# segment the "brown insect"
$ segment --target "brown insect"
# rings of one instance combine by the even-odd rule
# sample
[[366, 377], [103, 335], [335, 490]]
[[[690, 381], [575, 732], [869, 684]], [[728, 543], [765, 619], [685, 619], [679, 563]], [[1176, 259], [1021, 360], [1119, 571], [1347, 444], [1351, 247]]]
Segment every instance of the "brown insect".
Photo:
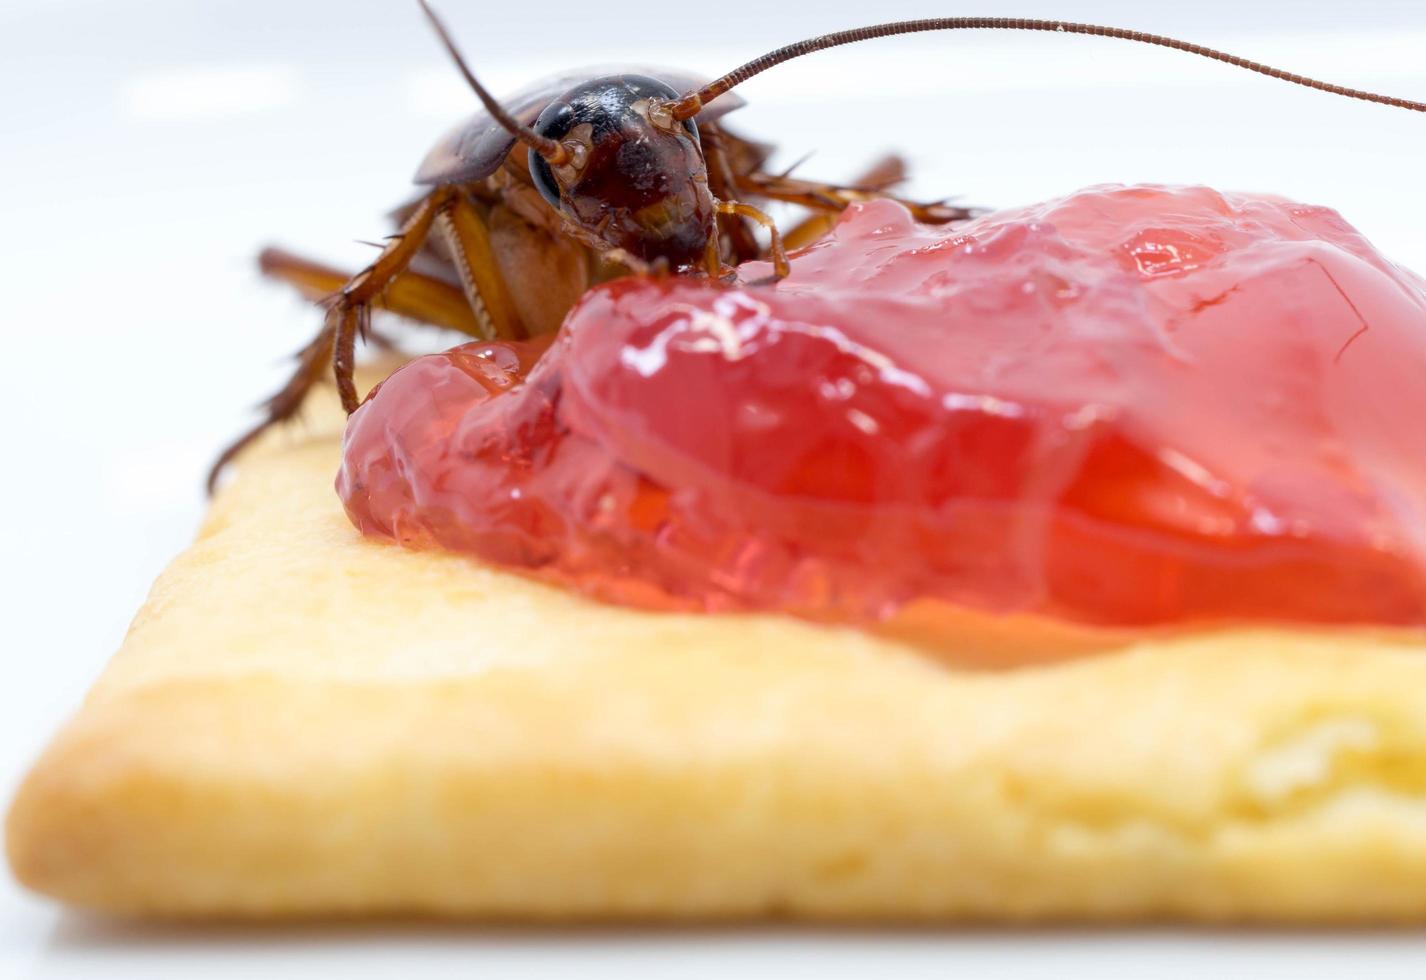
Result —
[[[1321, 91], [1416, 111], [1426, 111], [1426, 104], [1329, 84], [1176, 39], [1109, 27], [1054, 21], [1005, 18], [938, 18], [884, 24], [820, 36], [777, 49], [709, 83], [681, 71], [624, 69], [616, 73], [576, 72], [542, 82], [500, 103], [477, 81], [426, 0], [419, 3], [485, 111], [477, 113], [435, 146], [417, 172], [416, 183], [428, 189], [396, 213], [400, 226], [370, 266], [353, 276], [269, 248], [259, 257], [263, 272], [290, 283], [326, 308], [322, 330], [298, 355], [298, 366], [290, 381], [264, 404], [265, 418], [220, 455], [209, 476], [210, 491], [227, 462], [267, 427], [290, 418], [331, 364], [343, 406], [349, 414], [359, 405], [353, 379], [355, 339], [368, 334], [372, 308], [383, 308], [424, 324], [453, 329], [480, 339], [516, 339], [557, 329], [565, 313], [591, 284], [625, 273], [720, 276], [747, 259], [770, 258], [776, 279], [787, 274], [786, 249], [807, 244], [824, 234], [837, 213], [853, 202], [880, 196], [905, 177], [901, 160], [889, 157], [852, 185], [827, 184], [764, 171], [772, 147], [733, 135], [721, 119], [744, 102], [728, 91], [767, 68], [815, 51], [883, 36], [951, 29], [1002, 29], [1095, 35], [1173, 48]], [[803, 206], [813, 215], [783, 235], [749, 200], [781, 201]], [[946, 204], [902, 201], [921, 222], [947, 222], [971, 217], [970, 210]], [[766, 229], [768, 244], [759, 243], [753, 225]]]

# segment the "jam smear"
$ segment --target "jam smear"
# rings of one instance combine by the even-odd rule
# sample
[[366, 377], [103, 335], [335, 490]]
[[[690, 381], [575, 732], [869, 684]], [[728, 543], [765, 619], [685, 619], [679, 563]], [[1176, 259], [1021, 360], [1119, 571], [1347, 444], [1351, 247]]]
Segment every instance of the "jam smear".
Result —
[[987, 216], [954, 228], [917, 225], [899, 205], [879, 200], [850, 208], [829, 237], [794, 256], [789, 279], [757, 286], [769, 268], [751, 263], [733, 286], [694, 279], [621, 279], [588, 292], [552, 340], [467, 345], [416, 360], [387, 379], [349, 421], [337, 490], [358, 529], [411, 546], [459, 550], [612, 600], [646, 607], [783, 611], [823, 620], [878, 623], [917, 599], [996, 614], [1023, 613], [1111, 627], [1245, 620], [1426, 624], [1426, 283], [1386, 260], [1331, 209], [1195, 187], [1111, 187]]

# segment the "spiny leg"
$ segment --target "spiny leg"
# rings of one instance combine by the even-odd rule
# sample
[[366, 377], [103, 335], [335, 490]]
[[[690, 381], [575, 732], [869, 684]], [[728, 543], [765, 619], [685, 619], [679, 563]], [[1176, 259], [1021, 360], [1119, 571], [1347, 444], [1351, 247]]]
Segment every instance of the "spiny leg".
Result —
[[943, 202], [917, 202], [885, 194], [876, 189], [820, 183], [788, 176], [755, 172], [743, 176], [740, 181], [750, 194], [823, 211], [840, 211], [852, 203], [886, 197], [906, 207], [918, 221], [929, 223], [943, 223], [971, 218], [976, 214], [976, 210]]
[[437, 225], [445, 240], [457, 269], [469, 308], [480, 322], [487, 336], [505, 339], [522, 339], [529, 335], [508, 292], [504, 278], [500, 272], [487, 226], [481, 215], [466, 197], [458, 196], [438, 216]]
[[720, 213], [746, 217], [758, 223], [768, 230], [770, 236], [769, 253], [774, 269], [775, 278], [780, 279], [785, 278], [790, 272], [790, 267], [786, 256], [781, 237], [775, 224], [769, 216], [753, 206], [738, 202], [726, 201], [718, 201], [715, 206]]
[[266, 429], [293, 416], [321, 376], [327, 363], [331, 364], [344, 409], [350, 414], [358, 405], [353, 376], [355, 338], [368, 321], [370, 307], [408, 266], [426, 239], [438, 214], [450, 205], [457, 191], [443, 186], [432, 192], [414, 209], [397, 234], [391, 237], [376, 260], [341, 287], [328, 301], [323, 326], [315, 339], [298, 354], [298, 368], [280, 391], [263, 403], [265, 418], [222, 452], [210, 471], [207, 484], [211, 493], [224, 466]]
[[417, 207], [396, 235], [392, 237], [374, 262], [348, 282], [329, 304], [325, 328], [333, 331], [334, 339], [333, 369], [343, 408], [350, 414], [358, 405], [353, 377], [355, 337], [369, 321], [370, 306], [407, 267], [420, 250], [439, 214], [451, 206], [459, 191], [446, 185], [436, 189]]
[[332, 334], [324, 322], [323, 330], [297, 354], [298, 367], [285, 386], [260, 405], [266, 415], [263, 420], [225, 448], [210, 468], [206, 482], [207, 492], [211, 495], [223, 470], [237, 455], [254, 441], [270, 426], [293, 416], [300, 407], [309, 391], [324, 374], [332, 358]]
[[[851, 182], [850, 187], [874, 193], [882, 193], [907, 180], [907, 167], [903, 158], [893, 153], [879, 159]], [[793, 250], [809, 245], [825, 236], [835, 224], [840, 213], [839, 209], [813, 211], [792, 227], [783, 232], [784, 247]], [[790, 177], [793, 167], [778, 175], [783, 178]]]
[[369, 315], [369, 307], [363, 305], [343, 303], [340, 299], [330, 305], [326, 315], [327, 325], [334, 335], [332, 366], [340, 401], [344, 411], [349, 415], [359, 407], [360, 400], [355, 385], [355, 344], [358, 334], [364, 335], [366, 323], [363, 317], [363, 311]]
[[[710, 191], [716, 199], [723, 200], [735, 199], [741, 196], [737, 175], [720, 133], [711, 127], [704, 140], [705, 157]], [[747, 222], [740, 215], [725, 215], [725, 220], [719, 222], [720, 230], [727, 235], [734, 265], [758, 258], [762, 250]], [[710, 274], [716, 277], [717, 273], [713, 267], [721, 264], [721, 254], [718, 254], [719, 263], [705, 262], [710, 268]], [[714, 241], [715, 250], [722, 252]]]
[[[461, 288], [448, 282], [408, 270], [390, 283], [386, 290], [373, 301], [371, 305], [421, 323], [453, 330], [482, 339], [487, 337]], [[273, 248], [267, 248], [259, 255], [259, 267], [264, 274], [292, 285], [308, 300], [324, 304], [330, 301], [352, 277], [349, 273]]]
[[[814, 212], [782, 234], [784, 249], [800, 248], [821, 238], [835, 224], [836, 216], [851, 202], [889, 196], [886, 191], [907, 179], [907, 168], [903, 158], [891, 153], [880, 158], [850, 184], [830, 184], [793, 178], [792, 174], [806, 157], [780, 173], [768, 173], [763, 168], [773, 148], [736, 135], [714, 124], [702, 128], [710, 185], [716, 199], [744, 200], [761, 196], [804, 206]], [[925, 222], [953, 221], [971, 215], [966, 209], [900, 200]], [[763, 256], [754, 238], [750, 251], [734, 246], [735, 262]], [[737, 228], [751, 240], [750, 230], [745, 220], [724, 218], [726, 228]]]
[[850, 183], [852, 187], [876, 193], [880, 193], [905, 182], [908, 176], [908, 169], [905, 159], [897, 154], [886, 154], [873, 162], [866, 170]]

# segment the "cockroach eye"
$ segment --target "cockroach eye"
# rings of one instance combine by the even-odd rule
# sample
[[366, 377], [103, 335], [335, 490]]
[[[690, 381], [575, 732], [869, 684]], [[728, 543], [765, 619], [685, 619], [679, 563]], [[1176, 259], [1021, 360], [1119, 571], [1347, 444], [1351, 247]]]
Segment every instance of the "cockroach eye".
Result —
[[[575, 125], [575, 112], [569, 103], [557, 100], [546, 106], [531, 128], [538, 134], [556, 140], [562, 140]], [[549, 204], [557, 209], [561, 207], [560, 190], [548, 162], [533, 149], [528, 153], [528, 166], [534, 186]]]
[[557, 209], [561, 207], [560, 192], [548, 162], [535, 151], [531, 149], [528, 156], [528, 166], [534, 186], [544, 199], [553, 207]]

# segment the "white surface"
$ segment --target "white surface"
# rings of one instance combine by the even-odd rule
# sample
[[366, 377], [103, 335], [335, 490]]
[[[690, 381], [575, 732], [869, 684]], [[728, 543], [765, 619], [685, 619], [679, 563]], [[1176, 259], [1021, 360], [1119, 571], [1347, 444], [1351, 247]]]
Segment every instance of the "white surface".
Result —
[[[472, 106], [409, 3], [8, 0], [0, 10], [0, 279], [3, 283], [3, 562], [4, 684], [0, 686], [0, 792], [4, 797], [111, 653], [156, 572], [187, 541], [202, 511], [201, 475], [214, 450], [246, 422], [246, 408], [282, 380], [286, 355], [315, 329], [313, 311], [256, 276], [252, 256], [269, 240], [352, 265], [369, 253], [351, 240], [385, 234], [384, 211], [408, 194], [408, 178], [432, 138]], [[1329, 98], [1172, 53], [1093, 39], [978, 34], [876, 42], [787, 66], [748, 84], [736, 128], [781, 143], [785, 162], [816, 149], [803, 173], [842, 177], [886, 147], [908, 151], [925, 194], [961, 192], [977, 203], [1013, 205], [1106, 180], [1200, 182], [1233, 189], [1265, 189], [1336, 207], [1393, 257], [1426, 270], [1426, 203], [1419, 172], [1426, 155], [1426, 118]], [[0, 977], [276, 975], [322, 968], [357, 976], [409, 968], [454, 972], [669, 976], [780, 973], [1000, 976], [1426, 976], [1426, 941], [1401, 933], [1108, 932], [528, 931], [370, 927], [260, 931], [136, 929], [65, 914], [0, 878]], [[1024, 2], [1011, 11], [944, 3], [827, 3], [811, 16], [748, 1], [698, 7], [551, 2], [521, 5], [443, 2], [479, 71], [498, 89], [570, 64], [623, 61], [679, 64], [714, 74], [793, 38], [875, 19], [990, 11], [1102, 21], [1176, 34], [1334, 80], [1426, 99], [1426, 13], [1419, 3], [1200, 3], [1160, 9], [1127, 0]]]

